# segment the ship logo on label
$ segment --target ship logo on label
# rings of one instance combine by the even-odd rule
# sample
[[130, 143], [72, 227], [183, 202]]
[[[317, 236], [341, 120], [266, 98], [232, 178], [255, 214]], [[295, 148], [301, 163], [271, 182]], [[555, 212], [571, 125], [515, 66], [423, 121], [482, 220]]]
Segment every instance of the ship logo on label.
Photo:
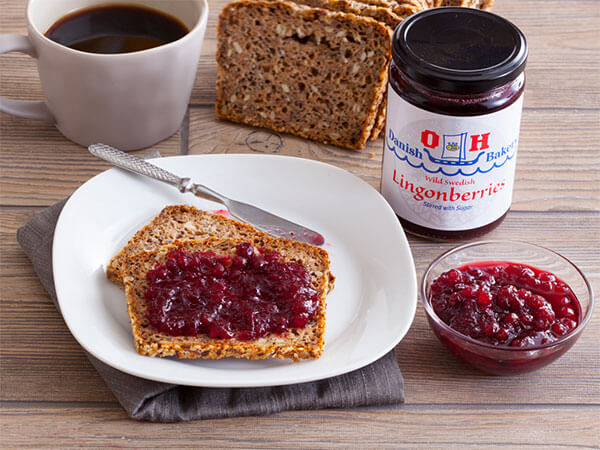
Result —
[[[442, 134], [442, 145], [439, 146], [440, 136], [430, 131], [426, 130], [422, 136], [423, 149], [430, 161], [436, 164], [454, 166], [468, 166], [476, 164], [483, 153], [480, 151], [473, 155], [473, 148], [468, 153], [466, 146], [468, 133], [450, 134]], [[431, 132], [433, 136], [426, 135]]]
[[438, 164], [446, 165], [459, 166], [472, 165], [476, 163], [482, 153], [478, 153], [476, 157], [472, 159], [467, 159], [466, 145], [467, 137], [467, 133], [461, 133], [459, 134], [444, 134], [441, 155], [432, 154], [434, 152], [424, 148], [424, 150], [431, 161]]

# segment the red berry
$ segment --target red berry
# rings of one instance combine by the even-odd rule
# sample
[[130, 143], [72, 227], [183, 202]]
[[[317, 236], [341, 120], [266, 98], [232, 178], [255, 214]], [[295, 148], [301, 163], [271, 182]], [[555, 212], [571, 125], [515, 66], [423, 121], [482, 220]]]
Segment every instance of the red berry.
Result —
[[542, 281], [548, 281], [552, 282], [556, 281], [556, 277], [552, 274], [548, 272], [541, 272], [538, 278]]
[[568, 296], [563, 296], [556, 301], [556, 306], [569, 306], [571, 305], [571, 301]]
[[508, 314], [503, 318], [504, 323], [514, 326], [518, 324], [519, 322], [519, 318], [517, 314], [513, 312], [512, 312]]
[[240, 269], [245, 267], [247, 264], [248, 260], [244, 257], [237, 255], [233, 257], [232, 262], [232, 268], [236, 269]]
[[555, 319], [555, 314], [550, 305], [548, 305], [539, 309], [535, 312], [535, 316], [540, 319], [543, 319], [549, 322], [553, 322]]
[[446, 275], [449, 280], [455, 282], [455, 283], [460, 281], [461, 279], [461, 274], [458, 270], [454, 269], [449, 270], [451, 271], [446, 272]]
[[506, 285], [508, 286], [503, 286], [498, 289], [497, 294], [497, 298], [496, 302], [499, 307], [506, 310], [510, 309], [510, 300], [515, 297], [517, 292], [516, 288], [512, 285]]
[[461, 292], [462, 295], [467, 298], [474, 298], [477, 294], [478, 290], [478, 286], [474, 285], [470, 285], [462, 289]]
[[463, 300], [461, 294], [455, 292], [453, 293], [452, 293], [448, 299], [448, 305], [450, 306], [454, 306], [457, 304], [461, 303]]
[[538, 318], [534, 320], [533, 326], [535, 330], [539, 331], [543, 331], [547, 330], [549, 326], [549, 322], [545, 319], [541, 318]]
[[534, 295], [528, 299], [527, 304], [532, 308], [538, 309], [544, 306], [546, 303], [545, 299], [542, 296], [538, 295]]
[[499, 341], [504, 342], [508, 339], [509, 335], [507, 330], [503, 328], [500, 328], [498, 332], [497, 332], [495, 336]]
[[566, 327], [568, 331], [574, 330], [577, 325], [577, 324], [574, 320], [566, 318], [562, 318], [564, 319], [560, 319], [560, 323]]
[[522, 313], [519, 317], [520, 320], [522, 324], [526, 326], [530, 326], [533, 322], [534, 321], [534, 317], [531, 314], [527, 313]]
[[567, 327], [563, 324], [559, 322], [555, 322], [551, 327], [551, 331], [557, 336], [561, 336], [565, 334], [569, 331]]
[[225, 267], [221, 264], [219, 263], [213, 268], [212, 272], [213, 276], [218, 277], [222, 277], [225, 275], [226, 271]]
[[495, 336], [500, 330], [500, 325], [496, 322], [487, 322], [483, 324], [482, 329], [486, 336], [490, 337], [490, 338]]
[[559, 308], [558, 313], [559, 314], [557, 314], [559, 318], [565, 318], [572, 319], [572, 320], [576, 319], [576, 315], [575, 311], [571, 308], [566, 306]]
[[491, 305], [492, 303], [492, 295], [488, 292], [483, 291], [478, 294], [477, 301], [479, 305], [483, 307], [487, 307]]
[[517, 312], [522, 310], [524, 303], [518, 296], [514, 295], [509, 298], [509, 310], [513, 312]]

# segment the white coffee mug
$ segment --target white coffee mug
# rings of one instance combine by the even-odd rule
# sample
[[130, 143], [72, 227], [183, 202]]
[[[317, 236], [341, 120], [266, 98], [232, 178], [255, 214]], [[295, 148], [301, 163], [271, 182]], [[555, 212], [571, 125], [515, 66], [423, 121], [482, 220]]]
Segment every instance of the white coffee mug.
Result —
[[44, 34], [57, 20], [74, 11], [96, 5], [106, 4], [106, 0], [30, 0], [27, 9], [28, 36], [16, 35], [0, 35], [0, 54], [14, 51], [26, 53], [36, 59], [45, 101], [24, 101], [0, 97], [0, 110], [18, 116], [54, 122], [65, 137], [84, 146], [97, 142], [102, 142], [123, 150], [132, 150], [147, 147], [168, 137], [178, 130], [185, 115], [195, 78], [197, 67], [207, 23], [208, 7], [206, 0], [125, 0], [123, 4], [142, 5], [157, 9], [177, 18], [191, 30], [183, 37], [170, 43], [138, 52], [114, 54], [96, 54], [75, 50], [48, 39]]

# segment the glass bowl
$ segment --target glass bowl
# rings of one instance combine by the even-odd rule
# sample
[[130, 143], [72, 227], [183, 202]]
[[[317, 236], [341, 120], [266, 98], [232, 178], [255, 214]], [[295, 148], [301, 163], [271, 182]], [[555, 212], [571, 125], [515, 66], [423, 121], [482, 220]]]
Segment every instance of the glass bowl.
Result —
[[[514, 241], [481, 241], [460, 246], [447, 251], [432, 262], [424, 274], [421, 285], [421, 295], [429, 323], [436, 336], [455, 356], [472, 366], [485, 372], [498, 375], [510, 375], [524, 373], [536, 370], [554, 361], [572, 347], [590, 320], [594, 304], [593, 293], [589, 282], [584, 275], [572, 262], [551, 250], [529, 243]], [[455, 330], [445, 323], [437, 316], [431, 303], [431, 284], [438, 276], [447, 271], [467, 264], [478, 262], [508, 262], [530, 266], [553, 274], [569, 286], [580, 304], [580, 321], [574, 330], [552, 342], [528, 347], [513, 347], [506, 345], [495, 345], [476, 340]]]

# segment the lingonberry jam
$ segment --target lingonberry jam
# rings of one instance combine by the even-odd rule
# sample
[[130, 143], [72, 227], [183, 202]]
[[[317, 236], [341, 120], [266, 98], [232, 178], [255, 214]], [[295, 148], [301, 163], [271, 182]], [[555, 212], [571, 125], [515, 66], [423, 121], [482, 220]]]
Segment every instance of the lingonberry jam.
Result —
[[513, 24], [494, 14], [469, 8], [446, 7], [433, 9], [414, 15], [403, 21], [394, 32], [388, 91], [386, 128], [381, 189], [407, 231], [420, 236], [444, 240], [472, 238], [486, 233], [501, 223], [508, 211], [512, 200], [512, 191], [525, 80], [524, 70], [527, 57], [526, 38]]
[[581, 306], [569, 286], [552, 274], [526, 265], [503, 262], [480, 262], [466, 265], [445, 272], [433, 281], [430, 288], [431, 304], [438, 317], [453, 329], [476, 340], [496, 346], [525, 347], [535, 347], [553, 342], [575, 329], [581, 320]]
[[168, 335], [193, 336], [205, 334], [212, 338], [235, 338], [246, 341], [255, 340], [270, 333], [281, 334], [292, 328], [302, 328], [314, 318], [319, 302], [318, 292], [311, 286], [311, 277], [306, 268], [299, 263], [282, 261], [278, 253], [258, 251], [249, 243], [242, 243], [236, 249], [235, 255], [218, 255], [213, 252], [190, 253], [182, 249], [171, 252], [166, 263], [157, 266], [147, 274], [148, 286], [145, 293], [147, 308], [146, 317], [153, 328]]

